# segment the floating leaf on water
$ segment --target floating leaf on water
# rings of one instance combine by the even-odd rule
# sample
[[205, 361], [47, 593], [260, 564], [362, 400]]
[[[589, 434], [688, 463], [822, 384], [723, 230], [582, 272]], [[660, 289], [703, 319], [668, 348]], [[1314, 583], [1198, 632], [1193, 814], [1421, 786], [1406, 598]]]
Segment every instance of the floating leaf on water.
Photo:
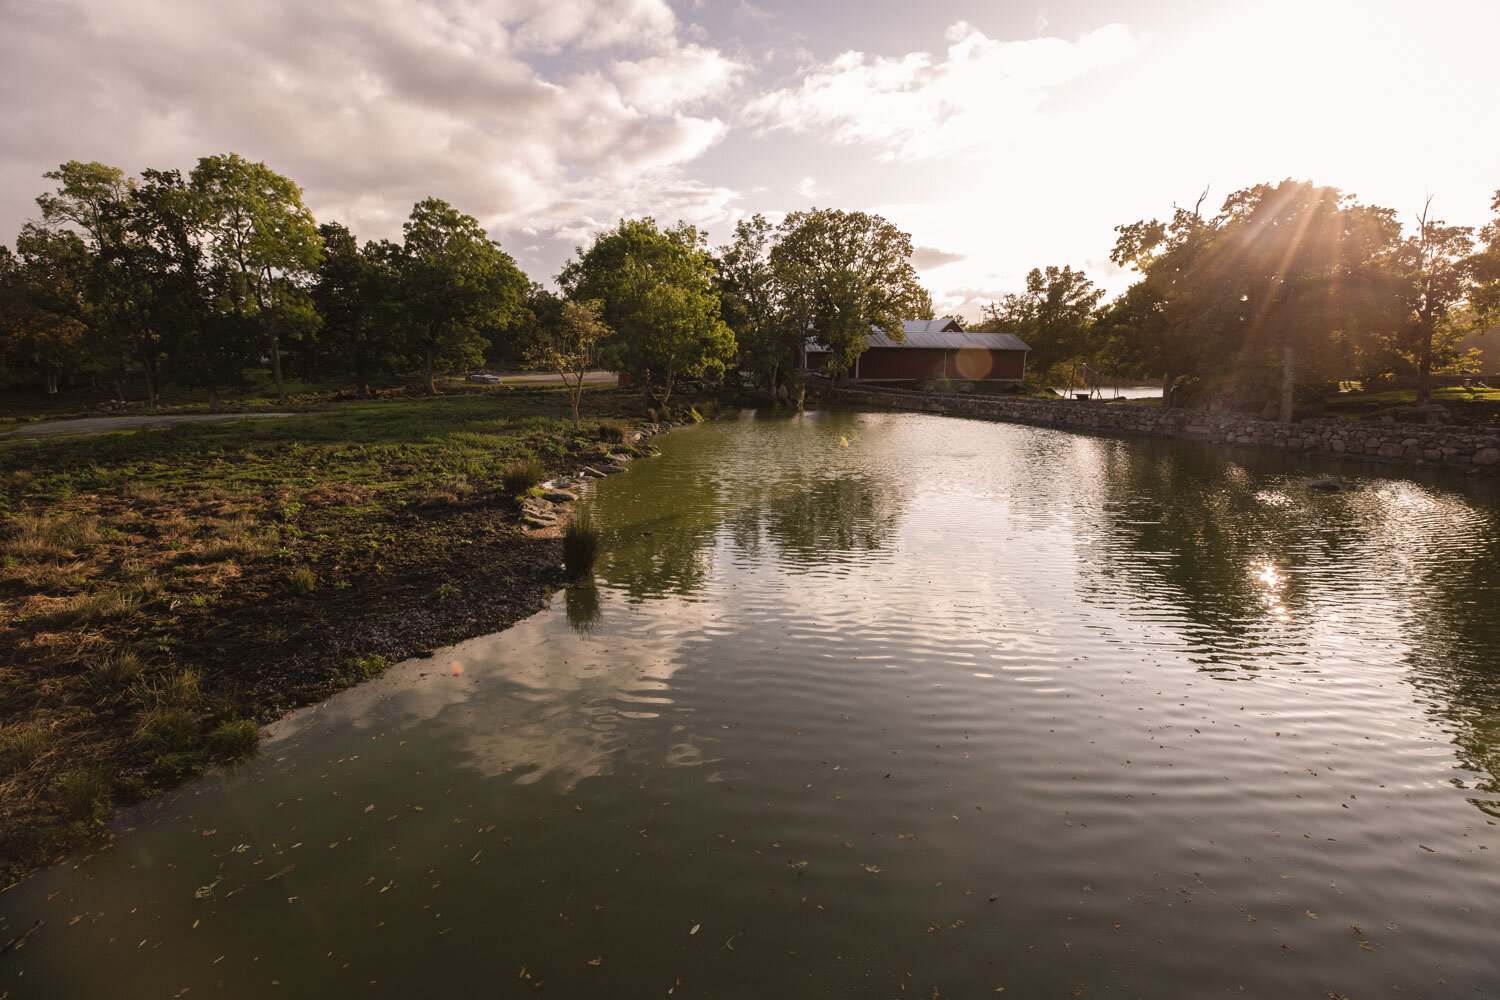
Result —
[[587, 964], [591, 966], [597, 967], [602, 965], [602, 956], [600, 956], [588, 961]]
[[694, 924], [689, 932], [690, 936], [698, 933], [701, 928], [701, 924]]

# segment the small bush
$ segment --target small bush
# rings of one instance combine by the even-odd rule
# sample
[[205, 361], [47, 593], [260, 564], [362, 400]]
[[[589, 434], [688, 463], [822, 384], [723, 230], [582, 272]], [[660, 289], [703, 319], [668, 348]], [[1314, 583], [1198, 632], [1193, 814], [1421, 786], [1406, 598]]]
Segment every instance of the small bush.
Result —
[[610, 418], [601, 418], [598, 422], [598, 437], [600, 441], [611, 443], [624, 443], [630, 428], [626, 422]]
[[104, 825], [112, 816], [109, 775], [101, 768], [96, 767], [74, 771], [63, 776], [57, 783], [57, 792], [62, 811], [71, 819], [93, 825]]
[[661, 422], [660, 416], [657, 410], [652, 407], [648, 407], [646, 412], [649, 420], [653, 424], [657, 424]]
[[439, 602], [444, 602], [459, 596], [460, 592], [458, 588], [451, 584], [445, 582], [437, 587], [434, 591], [433, 595], [435, 600]]
[[524, 493], [545, 479], [546, 470], [537, 458], [529, 458], [511, 464], [503, 471], [501, 479], [503, 487], [508, 494], [518, 495]]
[[257, 750], [260, 736], [259, 726], [252, 720], [239, 719], [223, 723], [208, 735], [208, 746], [215, 759], [224, 763], [232, 763], [244, 760], [253, 755]]
[[562, 537], [565, 571], [568, 578], [574, 580], [581, 579], [592, 572], [600, 546], [600, 534], [588, 511], [584, 508], [569, 522]]
[[303, 566], [293, 571], [289, 577], [289, 586], [293, 594], [300, 597], [310, 595], [316, 587], [316, 577], [310, 568]]

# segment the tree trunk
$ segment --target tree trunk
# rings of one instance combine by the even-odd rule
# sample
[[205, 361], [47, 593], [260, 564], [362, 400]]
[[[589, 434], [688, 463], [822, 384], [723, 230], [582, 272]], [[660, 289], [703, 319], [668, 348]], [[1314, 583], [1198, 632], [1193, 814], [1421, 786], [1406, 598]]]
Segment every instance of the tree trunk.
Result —
[[215, 383], [211, 379], [205, 381], [204, 387], [208, 398], [209, 407], [211, 411], [218, 411], [220, 407], [220, 402]]
[[271, 365], [279, 401], [284, 406], [287, 402], [287, 396], [284, 385], [279, 354], [279, 339], [273, 326], [267, 331]]
[[1174, 384], [1177, 377], [1175, 373], [1169, 372], [1163, 377], [1162, 388], [1162, 400], [1161, 407], [1166, 408], [1171, 407], [1171, 396]]
[[424, 390], [427, 395], [432, 396], [437, 395], [434, 378], [435, 372], [435, 346], [430, 340], [425, 349], [425, 371]]
[[48, 372], [43, 375], [45, 392], [49, 395], [54, 395], [58, 393], [59, 389], [59, 377], [56, 373]]
[[1431, 399], [1431, 374], [1433, 326], [1424, 318], [1420, 330], [1421, 337], [1420, 346], [1417, 398], [1418, 403], [1429, 403]]
[[1283, 424], [1290, 424], [1293, 418], [1295, 394], [1295, 357], [1293, 345], [1288, 342], [1283, 345], [1283, 366], [1279, 413], [1279, 422]]

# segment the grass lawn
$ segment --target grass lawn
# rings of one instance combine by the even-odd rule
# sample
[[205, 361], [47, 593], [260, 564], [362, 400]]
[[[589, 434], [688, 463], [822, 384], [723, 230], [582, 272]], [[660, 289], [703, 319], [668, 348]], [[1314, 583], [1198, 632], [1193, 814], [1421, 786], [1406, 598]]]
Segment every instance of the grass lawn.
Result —
[[522, 530], [516, 492], [503, 484], [504, 472], [530, 458], [555, 473], [611, 451], [594, 436], [601, 416], [640, 421], [640, 398], [614, 390], [589, 390], [584, 399], [584, 433], [573, 432], [566, 392], [544, 389], [320, 404], [285, 419], [186, 424], [83, 438], [15, 439], [0, 444], [0, 874], [19, 876], [103, 827], [115, 802], [128, 802], [254, 750], [258, 722], [377, 673], [391, 660], [505, 626], [536, 610], [561, 577], [559, 541]]

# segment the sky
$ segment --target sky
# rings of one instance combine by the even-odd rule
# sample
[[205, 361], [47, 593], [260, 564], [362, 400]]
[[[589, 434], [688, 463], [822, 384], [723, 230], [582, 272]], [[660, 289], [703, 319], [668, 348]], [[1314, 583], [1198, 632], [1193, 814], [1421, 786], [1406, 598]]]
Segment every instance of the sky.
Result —
[[1071, 264], [1113, 294], [1132, 279], [1108, 260], [1117, 224], [1170, 216], [1174, 204], [1218, 206], [1233, 190], [1290, 177], [1333, 186], [1413, 220], [1430, 196], [1433, 216], [1454, 224], [1483, 226], [1500, 183], [1500, 109], [1493, 40], [1500, 37], [1500, 1], [1482, 0], [1056, 0], [1038, 3], [948, 0], [317, 0], [0, 0], [0, 240], [9, 244], [51, 184], [41, 175], [66, 160], [101, 161], [134, 174], [145, 168], [190, 170], [199, 157], [235, 151], [294, 180], [318, 221], [340, 220], [363, 239], [397, 238], [413, 203], [431, 195], [475, 217], [533, 279], [548, 285], [572, 253], [622, 218], [685, 219], [723, 245], [738, 219], [817, 207], [876, 212], [913, 237], [915, 265], [939, 312], [977, 320], [985, 303], [1021, 288], [1031, 267]]

